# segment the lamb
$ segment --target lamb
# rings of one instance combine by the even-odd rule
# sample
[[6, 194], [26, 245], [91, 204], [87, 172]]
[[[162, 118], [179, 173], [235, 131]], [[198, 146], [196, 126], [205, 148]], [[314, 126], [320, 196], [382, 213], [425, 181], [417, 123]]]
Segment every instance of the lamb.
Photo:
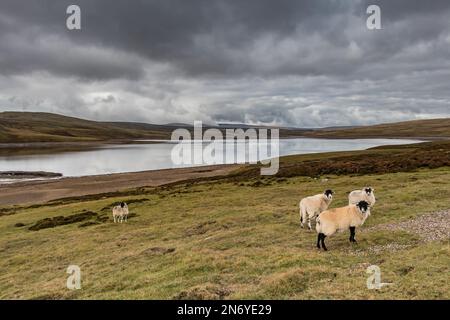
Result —
[[113, 215], [114, 223], [118, 222], [122, 223], [124, 219], [127, 221], [129, 210], [128, 212], [128, 207], [126, 203], [122, 202], [121, 203], [121, 204], [117, 206], [114, 206], [112, 212], [113, 210]]
[[354, 205], [363, 200], [369, 203], [370, 206], [373, 207], [376, 201], [374, 194], [374, 189], [370, 187], [366, 187], [361, 190], [357, 190], [353, 191], [349, 194], [349, 205]]
[[328, 188], [323, 194], [319, 194], [312, 196], [304, 198], [299, 202], [301, 228], [305, 227], [304, 226], [303, 222], [308, 222], [308, 227], [310, 231], [312, 229], [311, 224], [311, 220], [319, 215], [320, 213], [328, 208], [332, 201], [333, 196], [334, 192]]
[[342, 231], [348, 229], [350, 230], [350, 242], [356, 243], [355, 236], [355, 228], [363, 225], [370, 214], [370, 207], [369, 203], [363, 200], [354, 205], [350, 205], [345, 207], [332, 209], [323, 212], [316, 218], [316, 230], [318, 234], [317, 243], [317, 249], [323, 248], [326, 252], [327, 250], [324, 241], [327, 236], [331, 236], [338, 231]]

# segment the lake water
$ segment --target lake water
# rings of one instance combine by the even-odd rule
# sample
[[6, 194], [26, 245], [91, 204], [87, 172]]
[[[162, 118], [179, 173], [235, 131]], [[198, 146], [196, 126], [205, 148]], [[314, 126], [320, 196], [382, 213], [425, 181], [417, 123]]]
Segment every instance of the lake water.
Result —
[[[44, 155], [33, 155], [0, 157], [0, 171], [42, 171], [62, 173], [66, 177], [93, 175], [163, 169], [194, 166], [183, 164], [174, 164], [171, 157], [171, 152], [175, 144], [171, 142], [164, 142], [160, 143], [134, 144], [105, 146], [100, 149]], [[297, 138], [293, 139], [280, 139], [279, 148], [279, 156], [339, 151], [360, 150], [382, 145], [390, 145], [415, 143], [415, 140], [381, 139], [326, 139]], [[261, 158], [251, 150], [246, 149], [245, 153]], [[234, 146], [232, 143], [226, 143], [226, 148], [233, 150]], [[222, 160], [221, 163], [231, 163], [237, 161], [228, 161]]]

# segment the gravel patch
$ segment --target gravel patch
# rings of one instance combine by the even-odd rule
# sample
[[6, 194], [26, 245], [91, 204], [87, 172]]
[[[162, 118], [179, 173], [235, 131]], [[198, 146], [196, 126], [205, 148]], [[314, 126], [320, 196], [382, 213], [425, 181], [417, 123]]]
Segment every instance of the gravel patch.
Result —
[[365, 229], [364, 232], [368, 232], [377, 230], [390, 231], [395, 231], [399, 230], [417, 234], [423, 242], [428, 242], [444, 240], [450, 240], [450, 210], [444, 210], [425, 214], [410, 220], [397, 223], [384, 224]]
[[375, 254], [379, 254], [387, 251], [392, 252], [396, 252], [408, 249], [412, 247], [413, 247], [413, 245], [409, 245], [392, 243], [391, 244], [381, 245], [376, 245], [369, 247], [366, 249], [356, 249], [352, 248], [351, 250], [347, 250], [346, 252], [348, 255], [355, 256], [369, 256]]

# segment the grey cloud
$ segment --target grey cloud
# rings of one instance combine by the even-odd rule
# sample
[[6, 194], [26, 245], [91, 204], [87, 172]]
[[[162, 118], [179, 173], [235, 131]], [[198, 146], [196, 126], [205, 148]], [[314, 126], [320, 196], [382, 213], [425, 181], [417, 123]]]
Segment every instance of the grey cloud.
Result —
[[[20, 0], [4, 0], [2, 12], [15, 20], [14, 33], [8, 35], [23, 38], [24, 33], [37, 29], [47, 34], [56, 35], [54, 49], [59, 54], [72, 51], [75, 46], [80, 46], [79, 50], [94, 46], [113, 51], [126, 52], [153, 61], [172, 64], [188, 76], [228, 77], [253, 75], [268, 76], [275, 74], [313, 75], [343, 74], [356, 76], [361, 64], [381, 64], [389, 57], [420, 41], [437, 41], [440, 33], [449, 31], [448, 17], [450, 6], [448, 1], [433, 0], [430, 5], [417, 1], [374, 1], [382, 7], [382, 17], [389, 31], [376, 33], [368, 31], [365, 27], [367, 1], [291, 1], [251, 0], [247, 1], [227, 0], [198, 0], [134, 1], [80, 0], [76, 2], [82, 9], [82, 30], [74, 32], [65, 29], [65, 8], [72, 2], [68, 0], [31, 2]], [[65, 69], [51, 53], [41, 54], [39, 44], [33, 44], [35, 49], [24, 48], [31, 55], [19, 54], [17, 64], [26, 60], [28, 65], [33, 63], [49, 70], [60, 70], [85, 77], [119, 77], [121, 73], [135, 78], [142, 75], [125, 56], [109, 64], [72, 59], [77, 68]], [[12, 47], [11, 52], [5, 51], [5, 55], [13, 60], [19, 49]], [[13, 71], [3, 66], [4, 72]], [[58, 41], [63, 36], [64, 41]], [[36, 52], [36, 58], [31, 57]]]
[[[446, 0], [421, 1], [399, 0], [274, 1], [270, 0], [179, 0], [147, 1], [67, 0], [51, 1], [3, 0], [0, 5], [0, 108], [53, 111], [103, 120], [143, 120], [151, 122], [189, 122], [196, 119], [212, 122], [230, 122], [271, 123], [295, 126], [322, 126], [362, 124], [449, 115], [450, 101], [448, 86], [450, 79], [450, 2]], [[80, 5], [82, 12], [82, 31], [68, 31], [65, 27], [66, 7], [73, 3]], [[377, 4], [381, 6], [383, 31], [370, 31], [365, 27], [366, 9], [369, 4]]]

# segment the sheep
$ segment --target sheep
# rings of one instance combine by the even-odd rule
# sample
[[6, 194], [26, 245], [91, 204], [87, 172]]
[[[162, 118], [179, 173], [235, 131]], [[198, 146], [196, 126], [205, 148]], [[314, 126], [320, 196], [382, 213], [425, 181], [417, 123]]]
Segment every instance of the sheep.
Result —
[[324, 193], [304, 198], [299, 202], [300, 218], [301, 228], [305, 227], [303, 223], [307, 221], [309, 230], [312, 230], [311, 224], [311, 220], [319, 215], [320, 213], [328, 208], [332, 201], [333, 196], [334, 192], [328, 189]]
[[369, 203], [363, 200], [354, 205], [350, 205], [345, 207], [327, 210], [318, 215], [316, 221], [316, 230], [318, 234], [317, 243], [317, 249], [323, 248], [326, 252], [327, 250], [324, 241], [327, 236], [331, 236], [338, 231], [342, 231], [348, 229], [350, 230], [350, 236], [349, 241], [356, 244], [355, 235], [355, 228], [361, 226], [370, 215], [370, 207]]
[[127, 221], [129, 210], [128, 212], [128, 207], [126, 203], [122, 202], [121, 203], [121, 204], [117, 206], [114, 206], [112, 211], [114, 222], [114, 223], [118, 222], [122, 223], [124, 219]]
[[376, 201], [374, 193], [374, 189], [370, 187], [366, 187], [361, 190], [357, 190], [353, 191], [349, 194], [349, 205], [354, 205], [363, 200], [369, 203], [370, 206], [373, 207]]

